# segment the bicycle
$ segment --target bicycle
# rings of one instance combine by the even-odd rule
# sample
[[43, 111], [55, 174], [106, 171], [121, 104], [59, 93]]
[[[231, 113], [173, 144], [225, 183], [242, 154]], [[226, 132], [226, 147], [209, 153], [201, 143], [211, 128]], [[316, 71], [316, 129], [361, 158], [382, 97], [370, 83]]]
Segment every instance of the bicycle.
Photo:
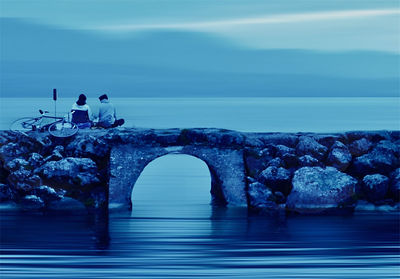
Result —
[[77, 133], [79, 129], [76, 124], [73, 123], [68, 120], [68, 121], [63, 117], [50, 116], [46, 115], [49, 111], [38, 110], [41, 116], [37, 117], [24, 117], [16, 120], [10, 125], [10, 130], [17, 133], [21, 133], [27, 136], [25, 132], [30, 131], [36, 131], [43, 132], [47, 130], [52, 136], [62, 138], [73, 136]]

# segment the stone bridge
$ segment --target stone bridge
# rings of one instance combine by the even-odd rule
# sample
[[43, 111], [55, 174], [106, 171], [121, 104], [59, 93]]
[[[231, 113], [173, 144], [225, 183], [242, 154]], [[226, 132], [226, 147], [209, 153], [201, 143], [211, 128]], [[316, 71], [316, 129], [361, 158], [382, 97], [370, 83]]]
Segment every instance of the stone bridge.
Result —
[[0, 202], [10, 200], [24, 206], [47, 209], [64, 207], [66, 202], [72, 199], [78, 201], [88, 209], [131, 208], [131, 197], [133, 188], [142, 171], [151, 161], [168, 154], [186, 154], [204, 161], [210, 171], [212, 200], [217, 204], [267, 210], [282, 209], [299, 212], [354, 207], [358, 201], [380, 205], [396, 205], [400, 198], [400, 131], [347, 132], [327, 134], [305, 133], [246, 133], [221, 129], [120, 129], [80, 131], [74, 138], [58, 139], [33, 131], [26, 136], [5, 131], [0, 132]]
[[[131, 195], [134, 185], [145, 167], [152, 161], [159, 157], [169, 154], [184, 154], [193, 156], [204, 161], [209, 169], [211, 177], [211, 191], [213, 202], [220, 204], [226, 204], [232, 206], [247, 206], [246, 191], [245, 169], [243, 157], [243, 149], [239, 148], [240, 138], [226, 137], [226, 145], [217, 147], [215, 141], [208, 141], [206, 137], [202, 140], [195, 137], [182, 138], [181, 130], [167, 130], [161, 136], [160, 134], [150, 140], [140, 139], [141, 145], [131, 144], [126, 144], [115, 146], [111, 149], [110, 161], [109, 202], [111, 208], [116, 207], [131, 207]], [[212, 136], [211, 132], [208, 136]], [[164, 141], [167, 140], [168, 144]]]

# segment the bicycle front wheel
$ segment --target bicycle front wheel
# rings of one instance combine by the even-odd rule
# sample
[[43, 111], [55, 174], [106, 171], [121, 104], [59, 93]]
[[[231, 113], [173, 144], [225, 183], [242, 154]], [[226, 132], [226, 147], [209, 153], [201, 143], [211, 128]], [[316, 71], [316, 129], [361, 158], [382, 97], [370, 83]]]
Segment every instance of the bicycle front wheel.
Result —
[[10, 125], [10, 130], [14, 132], [24, 132], [36, 130], [39, 124], [39, 119], [34, 117], [24, 117], [16, 120]]
[[56, 122], [49, 126], [48, 130], [51, 135], [55, 137], [66, 138], [64, 137], [69, 137], [74, 135], [78, 132], [79, 128], [73, 123], [69, 122]]

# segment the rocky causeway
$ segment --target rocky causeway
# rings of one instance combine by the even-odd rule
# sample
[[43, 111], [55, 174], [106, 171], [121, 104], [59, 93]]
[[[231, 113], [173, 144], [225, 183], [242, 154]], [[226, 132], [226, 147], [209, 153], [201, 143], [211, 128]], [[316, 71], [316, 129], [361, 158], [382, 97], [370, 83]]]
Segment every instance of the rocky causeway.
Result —
[[400, 131], [354, 131], [327, 134], [307, 133], [247, 133], [221, 129], [150, 129], [120, 128], [105, 130], [83, 130], [73, 137], [64, 139], [55, 138], [45, 133], [30, 132], [26, 135], [9, 131], [0, 131], [0, 205], [9, 205], [24, 211], [72, 211], [91, 212], [113, 208], [129, 208], [131, 204], [130, 198], [134, 184], [147, 164], [158, 157], [173, 153], [186, 154], [199, 158], [207, 164], [211, 177], [211, 194], [213, 203], [228, 206], [247, 206], [250, 212], [263, 213], [282, 211], [306, 214], [319, 214], [341, 212], [350, 213], [356, 210], [378, 210], [386, 212], [399, 211], [400, 189]]

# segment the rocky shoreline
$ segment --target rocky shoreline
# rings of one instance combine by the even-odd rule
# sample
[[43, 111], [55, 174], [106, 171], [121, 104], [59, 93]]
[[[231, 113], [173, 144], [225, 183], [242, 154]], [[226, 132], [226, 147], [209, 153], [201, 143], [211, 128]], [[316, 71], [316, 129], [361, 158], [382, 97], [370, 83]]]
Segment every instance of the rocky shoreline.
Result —
[[358, 210], [398, 211], [400, 196], [400, 131], [352, 132], [329, 134], [301, 133], [244, 133], [220, 129], [110, 129], [81, 131], [74, 137], [66, 139], [54, 138], [44, 133], [31, 132], [26, 135], [5, 131], [0, 131], [0, 205], [11, 205], [25, 211], [69, 211], [89, 212], [108, 208], [108, 183], [110, 176], [110, 151], [115, 144], [149, 145], [163, 147], [193, 145], [242, 150], [245, 169], [247, 202], [250, 211], [266, 213], [278, 210], [301, 213], [352, 212]]

